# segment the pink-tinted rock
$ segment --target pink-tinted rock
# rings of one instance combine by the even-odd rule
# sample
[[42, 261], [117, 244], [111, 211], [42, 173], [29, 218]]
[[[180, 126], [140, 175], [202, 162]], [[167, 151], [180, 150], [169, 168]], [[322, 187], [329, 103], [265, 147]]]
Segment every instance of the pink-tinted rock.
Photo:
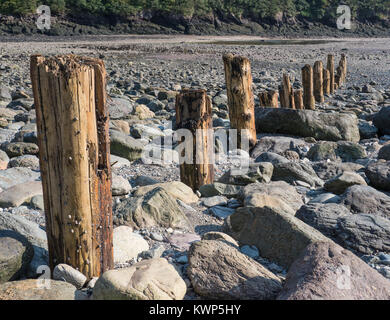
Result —
[[390, 280], [387, 279], [351, 252], [334, 243], [328, 242], [317, 242], [309, 245], [300, 256], [292, 265], [289, 270], [285, 284], [277, 299], [280, 300], [390, 300]]
[[187, 233], [183, 234], [174, 234], [168, 238], [168, 240], [172, 246], [174, 246], [181, 251], [185, 251], [189, 249], [191, 244], [192, 243], [196, 241], [200, 241], [201, 239], [199, 235], [191, 233]]

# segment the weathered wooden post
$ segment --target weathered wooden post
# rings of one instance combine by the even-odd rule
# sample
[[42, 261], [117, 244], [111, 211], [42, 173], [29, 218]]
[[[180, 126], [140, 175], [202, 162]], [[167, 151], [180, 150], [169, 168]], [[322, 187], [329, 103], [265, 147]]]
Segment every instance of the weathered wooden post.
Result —
[[288, 74], [283, 74], [282, 88], [282, 92], [283, 98], [281, 96], [281, 99], [283, 99], [283, 104], [284, 104], [286, 108], [290, 108], [295, 109], [295, 105], [294, 100], [292, 88]]
[[334, 87], [335, 80], [334, 59], [334, 55], [330, 54], [329, 54], [327, 58], [327, 70], [329, 71], [330, 75], [330, 83], [329, 81], [330, 89], [330, 93], [333, 94], [334, 94], [335, 90], [335, 85]]
[[192, 141], [185, 141], [184, 136], [181, 140], [182, 143], [193, 143], [182, 151], [192, 151], [188, 164], [187, 160], [180, 164], [180, 173], [181, 181], [192, 188], [194, 191], [199, 190], [199, 187], [206, 184], [210, 184], [214, 182], [214, 168], [213, 159], [214, 145], [212, 131], [212, 105], [211, 100], [207, 95], [205, 90], [188, 90], [183, 90], [176, 97], [176, 125], [177, 129], [187, 129], [192, 137]]
[[330, 95], [330, 74], [329, 70], [328, 70], [324, 68], [323, 71], [323, 90], [324, 94]]
[[341, 86], [342, 82], [342, 67], [340, 65], [336, 68], [335, 83], [335, 90], [336, 90]]
[[269, 107], [274, 108], [278, 108], [278, 92], [274, 90], [269, 90], [268, 93], [269, 105], [270, 103]]
[[254, 110], [254, 97], [252, 89], [252, 78], [250, 62], [248, 58], [240, 56], [235, 56], [231, 54], [227, 54], [223, 56], [228, 102], [229, 109], [230, 125], [232, 129], [237, 129], [237, 142], [238, 148], [241, 148], [241, 135], [243, 130], [250, 147], [252, 147], [257, 143], [256, 134]]
[[113, 232], [111, 184], [110, 150], [108, 130], [109, 118], [106, 102], [106, 73], [104, 63], [100, 60], [70, 55], [45, 58], [39, 55], [31, 56], [31, 78], [36, 112], [41, 174], [42, 179], [50, 264], [51, 270], [59, 263], [69, 264], [80, 271], [89, 279], [113, 268]]
[[258, 96], [259, 100], [259, 103], [261, 107], [267, 107], [269, 102], [268, 99], [268, 92], [266, 91], [261, 91]]
[[337, 87], [339, 87], [345, 82], [347, 69], [347, 63], [345, 54], [342, 54], [341, 57], [337, 70], [335, 78], [335, 82]]
[[297, 89], [295, 90], [294, 91], [294, 100], [296, 109], [302, 110], [304, 109], [303, 98], [303, 90], [301, 89]]
[[314, 92], [315, 100], [320, 103], [324, 103], [323, 84], [323, 65], [322, 61], [316, 61], [314, 65], [313, 72]]
[[280, 102], [280, 107], [283, 108], [288, 108], [288, 100], [285, 99], [284, 90], [283, 85], [279, 85], [278, 87], [278, 91]]
[[340, 63], [343, 69], [343, 74], [342, 81], [344, 84], [346, 80], [347, 70], [347, 59], [345, 54], [343, 53], [342, 52], [341, 57]]
[[315, 110], [315, 101], [313, 93], [313, 68], [308, 64], [302, 68], [302, 74], [303, 96], [303, 101], [305, 109], [308, 109]]
[[264, 91], [260, 92], [258, 96], [260, 104], [261, 107], [265, 107], [278, 108], [278, 92], [274, 90], [266, 90], [268, 91]]

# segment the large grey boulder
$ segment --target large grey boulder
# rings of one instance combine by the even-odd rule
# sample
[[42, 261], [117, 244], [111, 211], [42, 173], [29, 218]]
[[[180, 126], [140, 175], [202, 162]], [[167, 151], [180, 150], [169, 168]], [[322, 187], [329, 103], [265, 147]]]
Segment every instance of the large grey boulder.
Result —
[[222, 299], [265, 300], [274, 299], [281, 289], [281, 281], [275, 275], [260, 264], [239, 251], [237, 247], [224, 240], [203, 240], [192, 244], [189, 253], [189, 264], [187, 272], [196, 293], [209, 299]]
[[188, 219], [186, 218], [175, 198], [161, 187], [156, 187], [142, 196], [137, 196], [126, 199], [116, 205], [114, 212], [114, 223], [117, 225], [127, 225], [137, 229], [156, 226], [167, 227], [188, 227], [189, 223]]
[[390, 217], [390, 196], [373, 188], [369, 186], [354, 185], [348, 188], [342, 196], [342, 203], [347, 207], [354, 213], [365, 213], [372, 214], [388, 218]]
[[251, 157], [255, 158], [259, 157], [262, 153], [269, 152], [279, 154], [281, 154], [288, 150], [289, 150], [293, 147], [304, 146], [308, 144], [304, 140], [296, 138], [286, 136], [270, 135], [264, 135], [259, 138], [255, 146], [251, 152]]
[[97, 281], [93, 290], [93, 300], [181, 300], [184, 298], [187, 288], [185, 283], [173, 266], [164, 258], [156, 258], [142, 261], [128, 268], [106, 271]]
[[357, 115], [350, 113], [327, 113], [309, 110], [300, 110], [277, 108], [255, 108], [256, 130], [259, 133], [274, 133], [285, 134], [303, 137], [313, 137], [318, 140], [333, 141], [345, 140], [346, 141], [359, 142], [360, 138]]
[[358, 144], [353, 142], [344, 141], [334, 142], [324, 141], [319, 143], [318, 143], [311, 147], [307, 154], [308, 158], [314, 161], [331, 160], [335, 160], [340, 159], [346, 162], [353, 161], [359, 159], [365, 158], [367, 155], [363, 147]]
[[344, 171], [343, 173], [325, 182], [324, 189], [328, 191], [332, 192], [336, 194], [342, 194], [349, 187], [353, 185], [367, 185], [366, 181], [358, 174], [354, 172]]
[[223, 229], [241, 244], [252, 245], [256, 246], [259, 250], [260, 256], [275, 262], [284, 267], [288, 268], [308, 244], [317, 241], [332, 241], [321, 233], [294, 216], [292, 213], [282, 208], [277, 208], [269, 206], [262, 207], [246, 207], [238, 208], [235, 213], [228, 217]]
[[284, 286], [278, 297], [278, 300], [390, 300], [390, 281], [352, 253], [336, 244], [327, 242], [317, 242], [309, 245], [302, 253], [298, 259], [294, 262], [289, 270]]
[[328, 180], [338, 175], [343, 173], [344, 171], [357, 172], [364, 171], [364, 167], [363, 165], [351, 162], [345, 162], [329, 161], [331, 162], [324, 161], [320, 161], [322, 162], [318, 162], [312, 163], [313, 170], [314, 169], [319, 177], [324, 180]]
[[0, 230], [0, 284], [8, 281], [12, 281], [17, 279], [24, 274], [33, 256], [33, 249], [31, 245], [26, 238], [15, 232], [11, 231]]
[[340, 217], [338, 221], [338, 234], [339, 244], [356, 252], [367, 254], [372, 254], [379, 251], [386, 252], [390, 252], [390, 220], [380, 216], [376, 216], [371, 214], [352, 214], [354, 215]]
[[390, 191], [390, 161], [379, 160], [376, 162], [371, 163], [365, 168], [365, 173], [370, 182], [371, 183], [369, 184], [378, 189], [386, 191]]
[[385, 145], [379, 150], [378, 155], [378, 159], [390, 160], [390, 143]]
[[269, 197], [279, 200], [279, 202], [283, 202], [290, 207], [292, 211], [296, 212], [303, 204], [302, 196], [298, 193], [294, 187], [283, 181], [272, 181], [269, 183], [256, 183], [250, 184], [246, 186], [242, 189], [238, 195], [238, 199], [242, 201], [245, 206], [255, 206], [253, 207], [261, 206], [261, 207], [265, 205], [266, 201]]
[[20, 216], [6, 212], [2, 212], [0, 215], [0, 230], [13, 231], [19, 234], [27, 239], [31, 244], [33, 248], [34, 252], [33, 258], [28, 268], [28, 275], [32, 277], [36, 277], [38, 267], [44, 265], [48, 265], [48, 261], [47, 240], [46, 232], [40, 228], [38, 224], [32, 222], [21, 216]]
[[313, 187], [319, 186], [322, 187], [324, 183], [317, 175], [311, 166], [312, 165], [302, 162], [299, 163], [295, 162], [291, 162], [287, 163], [283, 163], [274, 165], [274, 170], [272, 178], [273, 181], [279, 181], [281, 180], [291, 184], [295, 183], [298, 181], [302, 181], [308, 184]]
[[330, 204], [313, 203], [302, 206], [295, 216], [313, 227], [345, 248], [361, 254], [370, 254], [377, 251], [388, 252], [390, 249], [390, 221], [384, 218], [370, 214], [352, 214], [347, 208], [342, 205], [329, 203]]
[[390, 133], [390, 106], [386, 106], [388, 107], [384, 107], [376, 114], [375, 115], [373, 119], [373, 124], [378, 128], [379, 134], [380, 136], [385, 135], [389, 135]]

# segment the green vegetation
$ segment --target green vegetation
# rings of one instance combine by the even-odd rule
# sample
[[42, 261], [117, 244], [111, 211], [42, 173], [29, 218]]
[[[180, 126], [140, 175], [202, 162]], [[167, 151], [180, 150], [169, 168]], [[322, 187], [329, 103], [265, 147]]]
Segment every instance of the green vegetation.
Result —
[[49, 5], [54, 14], [63, 15], [77, 15], [86, 14], [94, 16], [110, 16], [127, 17], [132, 16], [142, 11], [159, 12], [166, 14], [175, 14], [190, 17], [194, 15], [203, 16], [213, 14], [223, 17], [249, 18], [258, 22], [272, 20], [281, 13], [288, 17], [301, 17], [313, 21], [329, 21], [336, 16], [336, 9], [338, 5], [345, 4], [351, 7], [354, 18], [361, 21], [374, 21], [388, 19], [390, 15], [390, 0], [264, 0], [0, 0], [0, 14], [15, 15], [24, 15], [35, 12], [37, 6], [43, 4]]

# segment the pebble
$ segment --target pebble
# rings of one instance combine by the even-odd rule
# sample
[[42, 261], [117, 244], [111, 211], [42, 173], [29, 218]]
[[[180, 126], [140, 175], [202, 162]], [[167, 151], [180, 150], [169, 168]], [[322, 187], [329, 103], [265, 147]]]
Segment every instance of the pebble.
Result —
[[151, 233], [151, 237], [153, 240], [161, 242], [165, 240], [164, 239], [163, 236], [157, 233], [153, 232]]

